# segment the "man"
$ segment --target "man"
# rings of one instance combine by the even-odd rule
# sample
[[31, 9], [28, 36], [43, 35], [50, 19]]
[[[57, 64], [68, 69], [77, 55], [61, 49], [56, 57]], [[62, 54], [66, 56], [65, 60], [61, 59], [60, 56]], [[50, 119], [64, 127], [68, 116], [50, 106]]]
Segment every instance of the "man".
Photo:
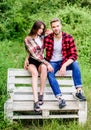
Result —
[[48, 79], [51, 87], [55, 95], [59, 102], [59, 108], [66, 106], [66, 102], [65, 101], [62, 97], [62, 93], [60, 89], [59, 85], [56, 79], [55, 78], [55, 73], [59, 70], [61, 75], [64, 76], [66, 72], [66, 70], [72, 70], [72, 72], [74, 83], [75, 86], [77, 91], [75, 96], [80, 100], [83, 101], [87, 100], [86, 99], [84, 95], [83, 97], [82, 90], [82, 85], [80, 69], [77, 60], [77, 56], [78, 58], [76, 47], [74, 40], [72, 36], [64, 32], [62, 32], [62, 26], [61, 22], [57, 17], [50, 22], [51, 28], [53, 32], [54, 33], [51, 33], [44, 38], [44, 45], [43, 47], [46, 51], [46, 60], [49, 61], [52, 66], [53, 66], [54, 70], [53, 72], [48, 72]]

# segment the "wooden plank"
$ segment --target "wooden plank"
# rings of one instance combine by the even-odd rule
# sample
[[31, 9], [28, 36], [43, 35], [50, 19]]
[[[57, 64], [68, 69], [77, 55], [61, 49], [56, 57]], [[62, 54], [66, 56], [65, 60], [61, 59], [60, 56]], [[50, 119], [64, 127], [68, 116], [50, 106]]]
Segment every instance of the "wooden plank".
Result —
[[86, 122], [87, 118], [87, 101], [83, 102], [79, 102], [79, 113], [78, 111], [79, 118], [79, 122], [80, 124], [84, 124]]
[[10, 93], [14, 91], [15, 89], [16, 91], [16, 87], [15, 84], [8, 84], [7, 89], [7, 93]]
[[[32, 79], [29, 77], [9, 77], [8, 82], [8, 84], [32, 84], [32, 80], [31, 82]], [[57, 80], [60, 86], [61, 85], [67, 85], [65, 86], [70, 85], [71, 86], [75, 84], [73, 83], [72, 79], [60, 79], [62, 78], [58, 79]], [[46, 82], [47, 85], [49, 85], [48, 79]], [[38, 79], [38, 83], [40, 83], [40, 79]]]
[[31, 84], [32, 82], [31, 83], [31, 78], [22, 78], [24, 77], [18, 78], [14, 78], [10, 77], [8, 81], [9, 84]]
[[[76, 92], [76, 90], [74, 86], [70, 86], [72, 87], [60, 87], [61, 91], [64, 93], [71, 93]], [[45, 92], [52, 92], [52, 91], [51, 87], [45, 87], [44, 93]]]
[[71, 118], [76, 119], [74, 118], [78, 119], [80, 117], [76, 114], [72, 114], [66, 115], [68, 114], [62, 115], [63, 114], [59, 115], [49, 115], [48, 117], [44, 117], [40, 115], [22, 115], [18, 116], [20, 115], [14, 116], [13, 115], [13, 119], [55, 119], [55, 118], [68, 119], [68, 118], [71, 119]]
[[[11, 76], [26, 76], [24, 75], [28, 76], [32, 76], [31, 75], [28, 71], [28, 70], [21, 69], [9, 68], [8, 71], [8, 75]], [[68, 76], [72, 77], [72, 71], [70, 70], [68, 71], [66, 71], [66, 76]], [[56, 74], [56, 76], [61, 76], [59, 70]]]
[[[18, 94], [14, 94], [13, 96], [13, 100], [16, 101], [24, 101], [22, 100], [27, 101], [33, 101], [33, 95], [28, 93], [21, 93], [23, 94], [20, 93]], [[46, 100], [53, 101], [57, 100], [57, 97], [56, 99], [54, 95], [49, 93], [50, 94], [44, 94], [44, 102]], [[63, 94], [63, 96], [62, 97], [66, 100], [74, 100], [72, 101], [76, 100], [73, 96], [72, 94]]]
[[29, 76], [31, 75], [28, 71], [28, 70], [21, 69], [9, 68], [8, 70], [9, 76], [26, 76], [24, 75]]
[[[25, 92], [30, 92], [28, 93], [32, 92], [32, 87], [28, 86], [29, 87], [25, 86], [21, 87], [23, 86], [18, 86], [20, 87], [16, 87], [16, 90], [15, 88], [14, 93], [18, 93], [22, 92], [20, 93], [24, 92], [27, 93]], [[61, 91], [64, 93], [71, 93], [76, 92], [76, 90], [74, 86], [70, 87], [60, 87]], [[51, 87], [45, 87], [44, 93], [48, 92], [52, 92], [52, 91]], [[39, 90], [41, 88], [38, 88], [38, 92]]]
[[12, 122], [13, 112], [13, 103], [12, 99], [8, 99], [4, 104], [4, 119], [10, 119]]
[[[48, 110], [53, 111], [54, 110], [59, 111], [57, 110], [62, 111], [66, 111], [79, 110], [79, 103], [75, 101], [74, 102], [68, 101], [65, 103], [67, 104], [64, 108], [60, 109], [59, 108], [57, 100], [56, 102], [53, 102], [49, 101], [51, 102], [46, 102], [41, 106], [41, 110]], [[33, 110], [33, 102], [26, 102], [22, 101], [24, 102], [13, 102], [13, 111], [29, 111]]]
[[56, 110], [62, 111], [66, 111], [79, 110], [79, 103], [75, 101], [74, 102], [68, 101], [66, 101], [66, 106], [64, 108], [60, 109], [58, 105], [58, 104], [57, 100], [56, 102], [50, 102], [52, 101], [49, 102], [45, 102], [41, 107], [42, 110], [52, 110], [50, 111], [54, 110], [58, 111]]

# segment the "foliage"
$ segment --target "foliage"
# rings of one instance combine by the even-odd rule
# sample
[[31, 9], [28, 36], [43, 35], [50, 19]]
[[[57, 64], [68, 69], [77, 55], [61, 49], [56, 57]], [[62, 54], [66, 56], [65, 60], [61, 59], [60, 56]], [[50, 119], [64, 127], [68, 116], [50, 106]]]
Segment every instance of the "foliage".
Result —
[[[30, 0], [1, 0], [0, 3], [0, 53], [0, 105], [0, 129], [9, 130], [15, 129], [16, 130], [22, 130], [20, 129], [28, 130], [32, 129], [41, 130], [57, 130], [61, 129], [66, 130], [66, 129], [71, 130], [86, 130], [86, 129], [90, 130], [91, 128], [90, 119], [91, 121], [91, 110], [90, 108], [91, 104], [90, 99], [91, 101], [91, 90], [90, 92], [91, 82], [91, 44], [91, 4], [90, 0], [55, 0], [57, 1], [52, 0], [46, 1], [48, 0], [41, 0], [43, 1], [38, 0], [34, 1]], [[76, 124], [76, 121], [63, 121], [59, 119], [59, 120], [53, 119], [55, 120], [47, 120], [25, 121], [27, 122], [21, 121], [17, 121], [12, 124], [5, 120], [4, 122], [3, 118], [4, 114], [3, 109], [4, 103], [7, 97], [7, 72], [8, 68], [23, 68], [23, 65], [26, 54], [23, 41], [25, 36], [27, 35], [34, 21], [38, 19], [43, 20], [46, 24], [48, 28], [50, 28], [49, 23], [49, 21], [54, 17], [58, 17], [61, 19], [63, 27], [63, 31], [64, 31], [73, 35], [77, 46], [79, 57], [78, 61], [79, 59], [82, 74], [83, 82], [84, 86], [83, 87], [87, 96], [88, 104], [88, 119], [85, 125], [84, 126], [80, 126]]]
[[[8, 39], [17, 38], [21, 38], [21, 36], [25, 36], [29, 30], [32, 24], [36, 19], [37, 18], [44, 20], [46, 22], [48, 18], [53, 16], [53, 14], [58, 14], [58, 11], [59, 13], [61, 8], [63, 13], [65, 7], [66, 7], [68, 3], [72, 8], [76, 3], [77, 7], [78, 7], [82, 6], [83, 8], [86, 4], [87, 8], [90, 3], [91, 5], [91, 2], [86, 0], [83, 0], [81, 3], [80, 0], [60, 0], [62, 1], [58, 0], [56, 1], [52, 0], [46, 1], [48, 0], [41, 0], [43, 1], [38, 0], [34, 1], [30, 0], [1, 0], [0, 5], [0, 38], [2, 40], [6, 38]], [[69, 20], [70, 18], [69, 14], [65, 20], [69, 19], [68, 20], [68, 22], [73, 22]], [[77, 20], [81, 20], [80, 18]], [[51, 10], [50, 8], [51, 6]], [[71, 13], [70, 14], [71, 16]]]

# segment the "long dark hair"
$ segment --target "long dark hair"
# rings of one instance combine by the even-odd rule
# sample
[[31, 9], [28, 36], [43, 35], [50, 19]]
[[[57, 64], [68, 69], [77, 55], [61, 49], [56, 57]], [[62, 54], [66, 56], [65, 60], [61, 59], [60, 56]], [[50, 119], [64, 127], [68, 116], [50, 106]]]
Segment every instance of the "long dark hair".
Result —
[[42, 35], [44, 35], [46, 29], [46, 25], [41, 21], [39, 20], [34, 23], [30, 32], [29, 35], [30, 36], [37, 34], [38, 29], [40, 29], [41, 25], [44, 25], [44, 27]]

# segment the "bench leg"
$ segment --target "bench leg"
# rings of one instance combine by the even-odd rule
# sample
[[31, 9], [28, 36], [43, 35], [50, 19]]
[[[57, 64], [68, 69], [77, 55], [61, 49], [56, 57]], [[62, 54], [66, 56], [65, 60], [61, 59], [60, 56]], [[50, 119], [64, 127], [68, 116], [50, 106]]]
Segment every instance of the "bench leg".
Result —
[[49, 110], [42, 110], [42, 115], [44, 118], [49, 117]]
[[13, 104], [12, 99], [11, 101], [10, 99], [6, 101], [4, 105], [4, 119], [6, 119], [10, 121], [11, 123], [13, 120]]
[[83, 102], [79, 101], [79, 113], [78, 111], [79, 119], [79, 123], [81, 124], [85, 124], [87, 119], [87, 101], [81, 101]]

